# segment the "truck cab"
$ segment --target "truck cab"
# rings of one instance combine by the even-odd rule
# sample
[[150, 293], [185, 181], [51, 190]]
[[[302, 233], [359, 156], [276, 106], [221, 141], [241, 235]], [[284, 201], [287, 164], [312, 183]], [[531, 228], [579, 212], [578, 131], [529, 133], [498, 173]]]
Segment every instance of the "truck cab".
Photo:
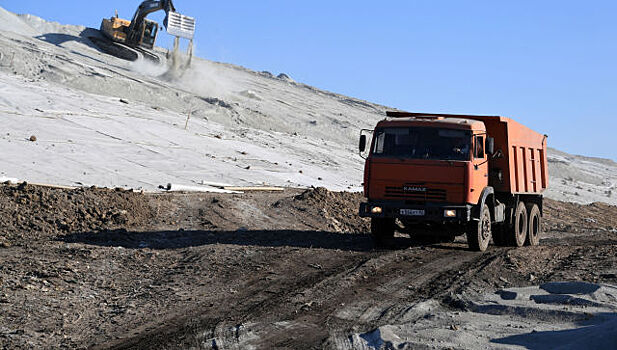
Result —
[[[366, 155], [364, 178], [364, 191], [367, 201], [361, 204], [360, 215], [371, 218], [371, 230], [376, 240], [391, 238], [395, 230], [432, 236], [449, 242], [459, 235], [467, 233], [470, 246], [477, 250], [485, 250], [491, 237], [501, 245], [511, 241], [507, 238], [511, 222], [507, 217], [509, 207], [521, 203], [521, 195], [541, 209], [541, 196], [535, 193], [512, 192], [503, 177], [510, 173], [509, 140], [507, 133], [509, 127], [520, 129], [521, 125], [506, 118], [474, 116], [389, 112], [386, 118], [378, 123], [373, 131], [364, 130], [360, 140], [360, 151]], [[538, 137], [533, 137], [531, 142], [545, 151], [545, 137], [537, 145]], [[495, 149], [497, 136], [499, 149]], [[528, 231], [525, 227], [525, 240]]]

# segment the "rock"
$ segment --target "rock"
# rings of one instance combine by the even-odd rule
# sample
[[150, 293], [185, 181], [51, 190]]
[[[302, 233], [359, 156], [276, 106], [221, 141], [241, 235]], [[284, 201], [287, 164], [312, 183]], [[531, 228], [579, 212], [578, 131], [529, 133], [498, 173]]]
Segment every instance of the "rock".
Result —
[[294, 83], [295, 81], [288, 75], [284, 73], [280, 73], [277, 77], [280, 81], [281, 80], [291, 83]]
[[241, 95], [248, 98], [256, 100], [261, 101], [264, 99], [255, 92], [251, 90], [245, 90], [239, 93]]
[[317, 264], [309, 264], [308, 266], [315, 269], [321, 270], [324, 268], [321, 265]]
[[38, 141], [37, 140], [37, 137], [35, 135], [31, 135], [33, 136], [30, 136], [29, 141], [34, 142]]
[[274, 76], [271, 72], [267, 71], [264, 71], [260, 72], [260, 75], [265, 76], [263, 77], [274, 78]]

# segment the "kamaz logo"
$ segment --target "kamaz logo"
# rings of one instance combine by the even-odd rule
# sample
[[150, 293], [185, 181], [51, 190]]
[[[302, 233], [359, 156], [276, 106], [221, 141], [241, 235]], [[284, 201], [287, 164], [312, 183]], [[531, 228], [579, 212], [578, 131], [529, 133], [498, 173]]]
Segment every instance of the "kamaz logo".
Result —
[[404, 186], [403, 189], [404, 192], [426, 192], [427, 190], [428, 189], [424, 187], [410, 186]]

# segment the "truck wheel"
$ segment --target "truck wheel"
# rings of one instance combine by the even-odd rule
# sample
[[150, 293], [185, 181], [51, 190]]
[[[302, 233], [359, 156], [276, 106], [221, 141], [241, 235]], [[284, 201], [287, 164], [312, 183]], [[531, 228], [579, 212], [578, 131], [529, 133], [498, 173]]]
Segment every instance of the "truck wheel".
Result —
[[377, 241], [381, 241], [393, 238], [395, 229], [395, 219], [391, 218], [371, 218], [371, 232], [373, 236]]
[[526, 245], [535, 246], [539, 245], [542, 221], [540, 212], [539, 208], [537, 204], [532, 205], [528, 206], [528, 232], [527, 236]]
[[472, 250], [485, 252], [487, 248], [491, 239], [491, 220], [490, 211], [488, 206], [484, 206], [480, 218], [480, 220], [476, 222], [474, 221], [470, 223], [466, 234], [469, 247]]
[[517, 247], [521, 247], [524, 245], [527, 238], [528, 223], [528, 219], [526, 207], [524, 202], [520, 201], [515, 211], [514, 223], [513, 228], [510, 235], [512, 245]]

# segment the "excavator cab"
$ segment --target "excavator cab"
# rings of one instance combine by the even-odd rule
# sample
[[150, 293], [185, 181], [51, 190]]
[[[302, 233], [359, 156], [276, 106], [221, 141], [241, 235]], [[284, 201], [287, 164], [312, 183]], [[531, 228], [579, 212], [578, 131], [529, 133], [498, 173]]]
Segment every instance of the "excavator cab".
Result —
[[154, 21], [146, 19], [144, 22], [142, 37], [140, 42], [140, 46], [147, 49], [153, 49], [158, 33], [159, 27], [158, 23]]

